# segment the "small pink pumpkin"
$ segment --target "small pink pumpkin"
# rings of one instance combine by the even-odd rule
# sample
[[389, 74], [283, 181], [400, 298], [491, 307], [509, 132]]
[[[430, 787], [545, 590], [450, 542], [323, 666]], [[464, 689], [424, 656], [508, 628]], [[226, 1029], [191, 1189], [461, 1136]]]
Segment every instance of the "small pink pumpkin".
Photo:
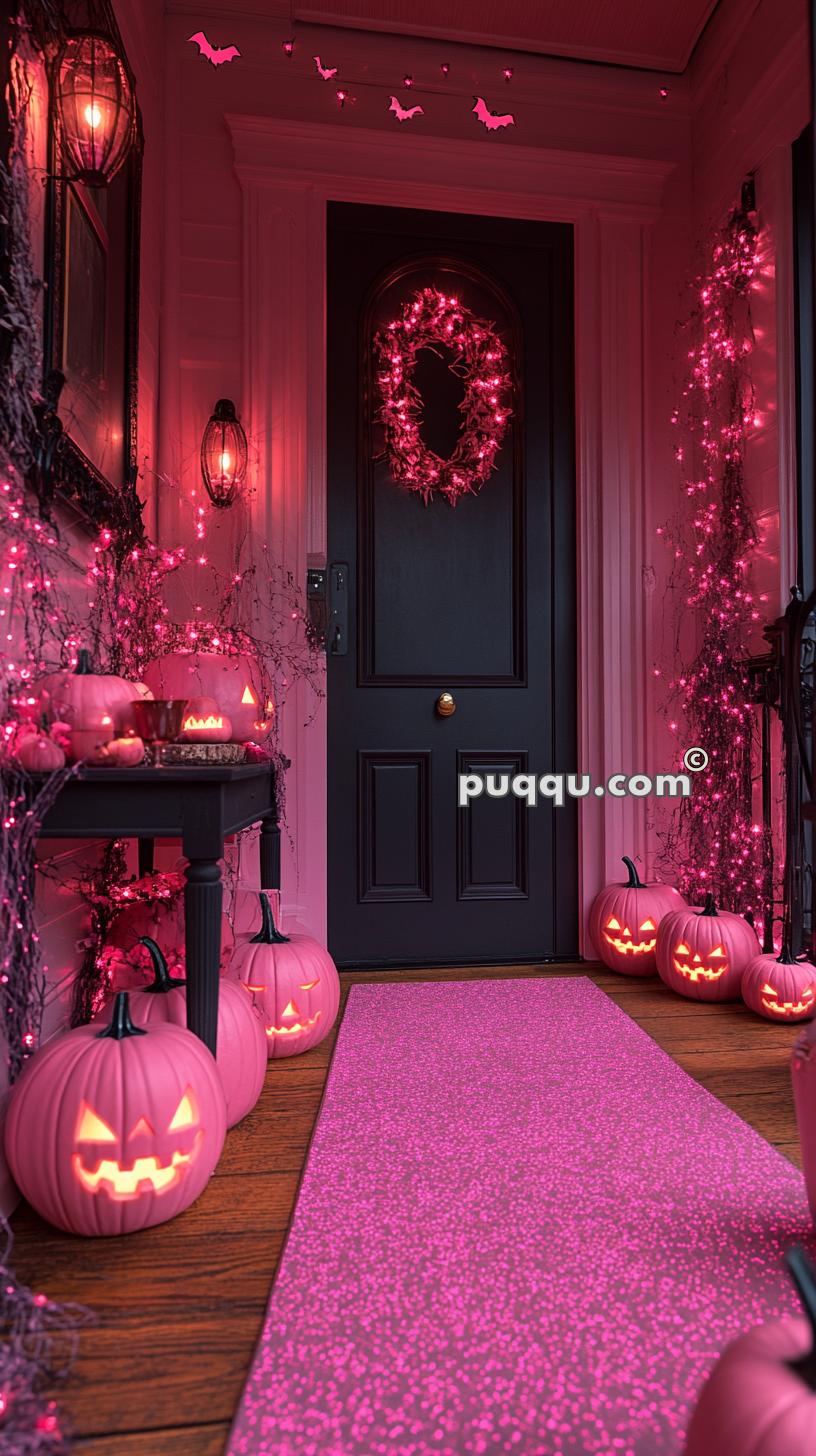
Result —
[[810, 1020], [816, 1012], [816, 966], [806, 960], [794, 959], [786, 943], [777, 958], [772, 954], [760, 954], [750, 961], [744, 972], [742, 984], [743, 999], [750, 1009], [769, 1020], [790, 1022]]
[[689, 1425], [684, 1456], [811, 1456], [816, 1449], [816, 1282], [813, 1265], [801, 1249], [795, 1248], [785, 1256], [808, 1318], [792, 1318], [757, 1326], [733, 1342], [719, 1359], [702, 1390]]
[[132, 1024], [126, 991], [116, 996], [111, 1025], [100, 1031], [98, 1023], [79, 1027], [46, 1043], [27, 1063], [11, 1094], [5, 1129], [5, 1149], [14, 1179], [25, 1197], [42, 1217], [66, 1232], [90, 1236], [119, 1235], [159, 1224], [188, 1208], [204, 1189], [222, 1151], [226, 1125], [224, 1094], [215, 1061], [203, 1042], [183, 1027], [159, 1022], [147, 1031]]
[[93, 763], [100, 766], [125, 767], [135, 767], [143, 764], [145, 755], [144, 741], [140, 737], [133, 735], [128, 736], [112, 738], [101, 746], [94, 754], [92, 758]]
[[739, 999], [743, 974], [748, 963], [760, 950], [753, 927], [738, 914], [717, 910], [713, 895], [709, 893], [703, 910], [684, 907], [664, 916], [659, 925], [656, 951], [657, 969], [665, 985], [686, 998], [708, 1001]]
[[[219, 984], [216, 1063], [221, 1077], [227, 1107], [227, 1128], [242, 1120], [256, 1104], [263, 1087], [267, 1064], [266, 1039], [260, 1015], [239, 984], [223, 978]], [[184, 979], [170, 975], [166, 959], [157, 943], [151, 937], [143, 936], [140, 942], [151, 957], [153, 968], [153, 983], [130, 992], [131, 1015], [136, 1026], [151, 1026], [160, 1021], [186, 1027], [186, 983]]]
[[65, 755], [57, 743], [46, 733], [36, 730], [24, 734], [18, 741], [14, 751], [14, 757], [27, 772], [36, 773], [51, 773], [65, 766]]
[[652, 974], [656, 968], [656, 950], [658, 929], [663, 916], [684, 906], [685, 902], [675, 888], [657, 883], [646, 885], [640, 879], [634, 863], [627, 855], [622, 860], [628, 871], [628, 879], [625, 883], [606, 886], [596, 897], [590, 912], [589, 925], [592, 941], [600, 958], [610, 969], [627, 975], [642, 976]]
[[295, 934], [286, 937], [276, 930], [268, 896], [260, 891], [262, 929], [253, 939], [238, 942], [229, 967], [259, 1006], [266, 1035], [268, 1056], [274, 1058], [295, 1055], [317, 1045], [330, 1031], [338, 1012], [340, 991], [337, 969], [327, 951], [310, 936]]

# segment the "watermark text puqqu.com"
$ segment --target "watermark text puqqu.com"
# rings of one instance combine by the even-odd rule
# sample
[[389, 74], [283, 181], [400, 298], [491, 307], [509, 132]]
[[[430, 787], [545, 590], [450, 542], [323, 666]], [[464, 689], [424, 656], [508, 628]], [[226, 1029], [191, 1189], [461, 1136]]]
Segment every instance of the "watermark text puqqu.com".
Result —
[[608, 794], [614, 797], [689, 797], [691, 793], [691, 774], [700, 772], [708, 765], [708, 754], [702, 748], [692, 748], [685, 751], [683, 762], [687, 773], [649, 775], [617, 773], [610, 776], [603, 782], [593, 786], [591, 775], [554, 773], [541, 775], [526, 773], [476, 773], [460, 774], [458, 778], [458, 805], [466, 808], [473, 799], [485, 794], [490, 798], [499, 798], [511, 795], [525, 801], [528, 807], [535, 807], [541, 798], [557, 807], [562, 807], [567, 798], [579, 799], [594, 795], [600, 799]]

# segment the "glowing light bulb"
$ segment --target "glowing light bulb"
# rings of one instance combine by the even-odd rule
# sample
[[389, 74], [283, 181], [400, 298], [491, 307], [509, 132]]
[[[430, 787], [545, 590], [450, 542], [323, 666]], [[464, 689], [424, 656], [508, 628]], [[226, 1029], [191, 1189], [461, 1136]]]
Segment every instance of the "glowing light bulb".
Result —
[[99, 127], [102, 121], [102, 112], [96, 104], [90, 103], [86, 107], [84, 113], [84, 117], [89, 127], [93, 129]]
[[229, 451], [223, 451], [219, 457], [219, 470], [222, 475], [228, 474], [231, 468], [231, 456]]

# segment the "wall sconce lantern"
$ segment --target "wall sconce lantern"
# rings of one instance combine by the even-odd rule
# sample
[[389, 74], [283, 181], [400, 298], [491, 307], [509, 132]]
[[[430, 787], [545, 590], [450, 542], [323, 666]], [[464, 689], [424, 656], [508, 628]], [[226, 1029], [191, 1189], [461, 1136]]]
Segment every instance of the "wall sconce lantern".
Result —
[[90, 32], [69, 36], [59, 53], [55, 69], [55, 95], [63, 149], [73, 169], [72, 179], [93, 187], [107, 186], [124, 162], [134, 137], [135, 105], [132, 84], [123, 60], [106, 37]]
[[231, 505], [239, 488], [244, 482], [247, 465], [247, 436], [237, 417], [234, 402], [228, 399], [219, 399], [216, 404], [203, 435], [201, 449], [201, 470], [206, 489], [215, 507], [226, 507]]

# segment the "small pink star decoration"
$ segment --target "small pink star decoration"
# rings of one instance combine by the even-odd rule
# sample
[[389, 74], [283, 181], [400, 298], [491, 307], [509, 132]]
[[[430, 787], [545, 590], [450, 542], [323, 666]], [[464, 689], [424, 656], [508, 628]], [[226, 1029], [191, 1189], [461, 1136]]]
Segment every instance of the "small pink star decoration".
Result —
[[[385, 445], [389, 471], [397, 484], [420, 495], [425, 505], [438, 494], [454, 506], [462, 495], [478, 493], [492, 472], [512, 414], [509, 403], [512, 382], [507, 350], [492, 324], [475, 316], [457, 297], [431, 286], [417, 290], [406, 300], [400, 314], [375, 334], [376, 381], [381, 403], [379, 417], [385, 431]], [[445, 461], [424, 444], [421, 434], [423, 400], [413, 381], [418, 351], [429, 347], [439, 353], [440, 346], [453, 352], [449, 368], [464, 380], [461, 433], [452, 455]]]

